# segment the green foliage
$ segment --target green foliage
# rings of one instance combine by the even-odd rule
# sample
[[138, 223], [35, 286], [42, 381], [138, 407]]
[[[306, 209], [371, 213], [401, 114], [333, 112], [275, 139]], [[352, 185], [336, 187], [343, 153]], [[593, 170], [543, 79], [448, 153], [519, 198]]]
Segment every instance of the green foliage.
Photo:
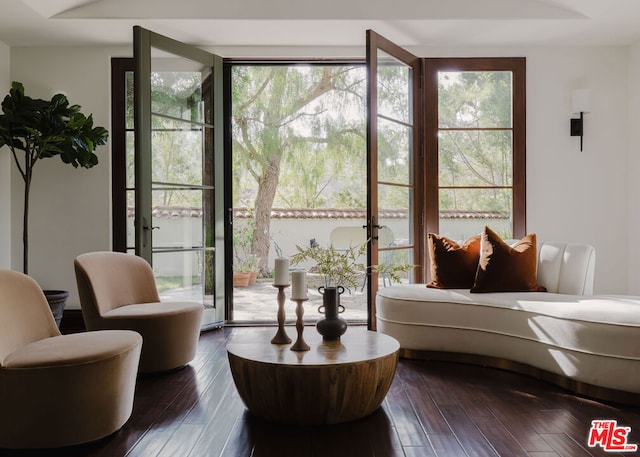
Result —
[[250, 206], [260, 206], [256, 201], [259, 187], [265, 185], [271, 170], [277, 170], [277, 189], [273, 205], [281, 207], [335, 207], [338, 199], [345, 201], [362, 201], [358, 194], [365, 195], [365, 176], [363, 172], [365, 152], [365, 130], [364, 99], [365, 93], [364, 68], [359, 66], [323, 66], [307, 65], [283, 66], [234, 66], [232, 76], [234, 206], [244, 206], [243, 202], [251, 201]]
[[[323, 276], [325, 287], [336, 287], [341, 286], [349, 288], [356, 288], [360, 278], [367, 272], [368, 268], [358, 260], [366, 254], [367, 242], [361, 244], [338, 250], [332, 245], [326, 248], [316, 244], [306, 248], [296, 246], [297, 252], [291, 259], [291, 263], [295, 265], [307, 261], [315, 261], [315, 272]], [[394, 261], [386, 262], [371, 267], [372, 271], [381, 274], [387, 274], [392, 281], [397, 282], [401, 280], [400, 274], [411, 270], [413, 265]]]
[[98, 157], [94, 152], [97, 146], [106, 144], [109, 135], [105, 128], [93, 125], [92, 115], [86, 116], [80, 112], [81, 107], [77, 105], [70, 105], [66, 96], [62, 94], [54, 95], [50, 101], [25, 96], [23, 84], [13, 81], [10, 91], [1, 104], [3, 114], [0, 115], [0, 147], [6, 145], [10, 150], [24, 183], [23, 240], [23, 271], [28, 274], [28, 228], [29, 198], [34, 166], [38, 160], [58, 156], [65, 163], [76, 167], [90, 168], [98, 164]]
[[336, 250], [332, 244], [327, 249], [316, 244], [306, 248], [296, 246], [297, 252], [291, 259], [291, 263], [294, 265], [310, 260], [316, 262], [316, 272], [324, 277], [325, 287], [334, 287], [343, 286], [349, 288], [355, 288], [358, 284], [358, 280], [366, 270], [366, 266], [358, 261], [366, 252], [367, 244], [363, 243], [356, 246], [351, 246], [347, 249], [341, 250]]
[[[80, 105], [70, 105], [66, 96], [58, 93], [49, 101], [25, 96], [23, 84], [14, 81], [9, 93], [2, 102], [2, 115], [0, 115], [0, 146], [7, 145], [11, 151], [25, 181], [30, 177], [29, 172], [37, 160], [59, 155], [63, 162], [78, 167], [90, 168], [99, 163], [94, 151], [97, 146], [106, 144], [108, 137], [108, 131], [101, 127], [94, 127], [92, 115], [86, 116], [80, 112]], [[24, 161], [20, 162], [17, 151], [24, 152]]]
[[389, 263], [387, 264], [383, 264], [372, 266], [372, 270], [382, 275], [388, 275], [392, 282], [400, 282], [402, 278], [401, 273], [407, 273], [414, 268], [414, 265], [406, 264]]
[[234, 225], [232, 234], [233, 238], [234, 266], [234, 271], [239, 272], [254, 272], [259, 270], [260, 259], [261, 258], [251, 252], [251, 246], [253, 230], [253, 221], [249, 220], [248, 225], [242, 226]]
[[512, 118], [512, 84], [510, 72], [479, 71], [475, 72], [444, 72], [439, 75], [438, 116], [440, 129], [454, 129], [441, 131], [439, 137], [439, 185], [454, 188], [440, 190], [440, 210], [494, 211], [510, 214], [512, 207], [512, 177], [513, 161], [511, 128]]

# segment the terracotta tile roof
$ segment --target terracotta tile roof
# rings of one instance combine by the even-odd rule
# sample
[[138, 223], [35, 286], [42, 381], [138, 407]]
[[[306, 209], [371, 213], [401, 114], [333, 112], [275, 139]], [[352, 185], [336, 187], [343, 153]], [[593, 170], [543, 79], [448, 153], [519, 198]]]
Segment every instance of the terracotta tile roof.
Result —
[[[273, 208], [271, 212], [271, 218], [276, 219], [366, 219], [366, 209], [332, 208], [299, 208], [295, 209]], [[446, 219], [508, 219], [509, 215], [501, 212], [448, 210], [441, 212], [441, 218]], [[203, 214], [200, 208], [170, 207], [154, 207], [152, 213], [153, 217], [160, 218], [181, 218], [190, 217], [197, 218]], [[401, 219], [407, 217], [407, 210], [382, 210], [379, 215], [381, 219]], [[253, 216], [253, 212], [245, 208], [233, 208], [233, 218], [245, 219]], [[134, 208], [128, 207], [128, 217], [134, 217]]]

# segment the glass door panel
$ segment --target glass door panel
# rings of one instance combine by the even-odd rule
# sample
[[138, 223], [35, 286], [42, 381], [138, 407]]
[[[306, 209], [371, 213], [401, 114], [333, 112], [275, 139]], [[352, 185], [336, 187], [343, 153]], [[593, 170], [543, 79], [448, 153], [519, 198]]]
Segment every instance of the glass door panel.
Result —
[[[368, 236], [369, 240], [368, 263], [373, 266], [394, 263], [406, 263], [417, 266], [402, 280], [407, 282], [422, 279], [420, 254], [421, 224], [415, 215], [420, 209], [419, 181], [416, 166], [420, 156], [416, 120], [420, 119], [418, 103], [420, 63], [418, 58], [372, 31], [367, 31], [368, 98], [367, 112], [368, 116]], [[369, 328], [375, 329], [375, 298], [378, 288], [389, 285], [388, 275], [372, 271], [369, 283]]]
[[205, 310], [203, 327], [220, 326], [224, 319], [224, 302], [223, 233], [216, 233], [216, 220], [221, 220], [222, 205], [217, 201], [216, 186], [222, 191], [222, 131], [214, 127], [221, 124], [221, 108], [215, 106], [213, 101], [221, 101], [221, 97], [214, 97], [214, 90], [221, 90], [221, 58], [146, 30], [136, 27], [134, 33], [136, 66], [135, 93], [135, 216], [134, 233], [136, 253], [152, 264], [162, 299], [202, 302]]

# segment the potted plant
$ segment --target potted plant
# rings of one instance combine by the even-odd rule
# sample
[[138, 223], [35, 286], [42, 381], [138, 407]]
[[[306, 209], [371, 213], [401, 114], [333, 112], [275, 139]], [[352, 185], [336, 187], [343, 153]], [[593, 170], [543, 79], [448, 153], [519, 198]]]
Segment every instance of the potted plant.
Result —
[[[304, 248], [296, 245], [297, 252], [291, 259], [291, 264], [296, 265], [306, 261], [311, 261], [315, 262], [314, 271], [323, 277], [324, 288], [335, 287], [355, 288], [369, 268], [358, 260], [366, 254], [367, 242], [351, 247], [347, 249], [337, 249], [332, 245], [325, 248], [316, 243]], [[401, 273], [405, 273], [413, 268], [413, 265], [399, 262], [394, 262], [371, 266], [371, 271], [387, 275], [392, 282], [399, 282], [401, 278]]]
[[[346, 288], [356, 288], [360, 279], [367, 273], [367, 267], [358, 260], [366, 254], [367, 242], [346, 249], [336, 250], [332, 244], [325, 248], [316, 243], [304, 248], [296, 245], [297, 252], [291, 259], [291, 264], [296, 265], [306, 261], [311, 261], [315, 262], [314, 270], [324, 279], [324, 286], [319, 286], [318, 291], [323, 295], [323, 305], [319, 308], [319, 312], [324, 313], [326, 317], [318, 321], [316, 325], [318, 331], [322, 334], [324, 339], [337, 339], [346, 331], [347, 323], [337, 315], [344, 310], [339, 298]], [[397, 263], [375, 265], [371, 267], [372, 271], [386, 274], [393, 281], [400, 282], [400, 273], [409, 271], [414, 265]]]
[[[97, 146], [106, 144], [109, 135], [105, 128], [93, 125], [92, 115], [86, 116], [80, 112], [81, 106], [71, 105], [64, 94], [56, 94], [50, 100], [34, 99], [25, 95], [23, 85], [19, 82], [13, 82], [9, 94], [2, 100], [0, 119], [0, 147], [7, 146], [11, 152], [19, 172], [24, 182], [23, 239], [23, 272], [28, 275], [29, 229], [29, 200], [34, 168], [38, 160], [58, 156], [66, 164], [70, 164], [76, 167], [91, 168], [99, 162], [94, 152]], [[58, 309], [53, 312], [59, 325], [65, 300], [60, 303], [60, 297], [53, 300]], [[56, 291], [66, 299], [67, 291]]]
[[259, 271], [260, 257], [254, 254], [248, 254], [245, 260], [246, 269], [250, 274], [248, 285], [250, 286], [256, 284]]
[[237, 262], [234, 264], [233, 281], [234, 287], [242, 288], [249, 286], [250, 276], [250, 272], [246, 268], [245, 262]]
[[245, 287], [249, 285], [251, 278], [251, 273], [253, 266], [253, 259], [257, 257], [251, 253], [251, 236], [252, 230], [250, 226], [238, 227], [233, 227], [233, 240], [234, 262], [233, 266], [234, 276], [234, 287]]

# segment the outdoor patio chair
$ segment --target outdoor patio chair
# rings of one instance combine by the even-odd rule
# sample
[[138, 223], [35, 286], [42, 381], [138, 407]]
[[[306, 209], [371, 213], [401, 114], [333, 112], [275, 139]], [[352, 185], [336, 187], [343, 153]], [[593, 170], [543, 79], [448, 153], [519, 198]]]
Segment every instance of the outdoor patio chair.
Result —
[[[367, 231], [361, 224], [354, 226], [337, 226], [330, 232], [329, 243], [337, 250], [345, 250], [357, 247], [367, 242]], [[386, 247], [393, 245], [394, 237], [393, 231], [384, 225], [378, 229], [378, 240], [379, 246]], [[367, 264], [366, 253], [357, 259], [357, 263]], [[386, 288], [388, 278], [390, 285], [392, 281], [385, 275], [382, 276], [383, 284]], [[364, 274], [363, 284], [360, 291], [364, 290], [368, 276]]]

